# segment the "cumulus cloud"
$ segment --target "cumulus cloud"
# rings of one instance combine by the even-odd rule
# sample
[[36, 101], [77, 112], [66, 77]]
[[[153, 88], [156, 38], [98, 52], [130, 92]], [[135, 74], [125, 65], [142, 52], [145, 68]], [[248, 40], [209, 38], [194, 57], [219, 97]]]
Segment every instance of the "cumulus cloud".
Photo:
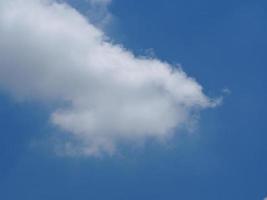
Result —
[[76, 142], [70, 141], [65, 147], [66, 152], [75, 154], [96, 155], [103, 153], [114, 153], [118, 144], [125, 141], [134, 142], [151, 138], [162, 140], [171, 136], [174, 130], [187, 125], [194, 119], [195, 113], [202, 109], [215, 106], [216, 102], [204, 95], [201, 86], [193, 79], [189, 77], [180, 69], [158, 59], [136, 56], [128, 50], [119, 45], [111, 43], [102, 31], [97, 28], [78, 12], [66, 4], [51, 0], [12, 0], [6, 1], [0, 0], [0, 88], [7, 91], [18, 99], [26, 100], [43, 101], [47, 103], [61, 102], [57, 109], [50, 115], [52, 123], [72, 136]]

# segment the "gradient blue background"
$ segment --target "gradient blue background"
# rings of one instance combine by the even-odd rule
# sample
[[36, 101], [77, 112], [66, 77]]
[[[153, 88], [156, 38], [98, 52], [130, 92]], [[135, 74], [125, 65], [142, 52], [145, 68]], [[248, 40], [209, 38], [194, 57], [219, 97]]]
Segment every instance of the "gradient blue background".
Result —
[[[261, 200], [267, 195], [267, 111], [266, 106], [267, 98], [266, 61], [267, 39], [267, 2], [263, 0], [168, 0], [114, 0], [110, 7], [110, 11], [115, 17], [115, 22], [108, 31], [111, 38], [138, 54], [143, 54], [146, 49], [153, 48], [156, 56], [173, 64], [180, 63], [188, 74], [196, 78], [203, 86], [208, 95], [217, 96], [222, 94], [222, 89], [227, 88], [231, 91], [231, 95], [226, 95], [222, 106], [202, 112], [198, 130], [188, 135], [183, 133], [176, 136], [169, 146], [162, 146], [152, 143], [138, 149], [122, 147], [123, 155], [99, 159], [91, 158], [67, 158], [55, 156], [50, 150], [48, 139], [58, 131], [49, 125], [49, 107], [31, 103], [17, 103], [5, 94], [0, 94], [0, 199], [7, 200], [86, 200], [90, 199], [97, 200], [146, 200], [150, 199], [157, 200]], [[88, 8], [84, 2], [76, 0], [68, 0], [73, 6], [85, 13]]]

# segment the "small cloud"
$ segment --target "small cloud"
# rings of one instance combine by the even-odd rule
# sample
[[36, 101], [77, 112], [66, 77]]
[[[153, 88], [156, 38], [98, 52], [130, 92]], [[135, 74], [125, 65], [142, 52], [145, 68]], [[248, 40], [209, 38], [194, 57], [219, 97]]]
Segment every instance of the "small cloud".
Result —
[[230, 95], [231, 94], [231, 90], [227, 88], [224, 88], [222, 91], [224, 95]]

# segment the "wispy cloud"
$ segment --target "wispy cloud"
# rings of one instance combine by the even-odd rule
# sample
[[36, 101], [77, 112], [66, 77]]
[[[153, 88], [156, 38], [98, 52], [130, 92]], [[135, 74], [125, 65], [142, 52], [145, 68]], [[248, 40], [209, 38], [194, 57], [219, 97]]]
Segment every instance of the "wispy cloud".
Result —
[[118, 142], [129, 141], [133, 142], [150, 138], [163, 139], [168, 137], [172, 134], [174, 129], [185, 126], [195, 119], [194, 114], [202, 109], [214, 106], [216, 102], [204, 95], [201, 86], [193, 79], [189, 77], [181, 70], [167, 63], [154, 58], [137, 57], [128, 50], [119, 45], [109, 42], [103, 32], [90, 23], [78, 12], [66, 4], [50, 0], [10, 0], [0, 2], [0, 87], [20, 99], [44, 101], [48, 103], [58, 101], [63, 103], [51, 115], [51, 121], [57, 126], [72, 135], [77, 141], [66, 144], [66, 151], [74, 154], [95, 155], [103, 153], [115, 153]]
[[91, 23], [92, 23], [96, 26], [102, 29], [105, 29], [107, 25], [109, 25], [114, 20], [114, 16], [109, 12], [108, 8], [112, 1], [110, 0], [87, 0], [87, 1], [89, 4], [89, 9], [87, 13], [89, 15], [89, 19]]
[[106, 5], [111, 3], [112, 0], [86, 0], [90, 3], [95, 4], [102, 4]]

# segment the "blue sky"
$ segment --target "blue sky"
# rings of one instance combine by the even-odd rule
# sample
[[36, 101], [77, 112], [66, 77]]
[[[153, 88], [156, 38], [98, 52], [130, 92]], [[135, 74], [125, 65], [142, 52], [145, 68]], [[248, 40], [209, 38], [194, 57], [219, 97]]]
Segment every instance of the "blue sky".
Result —
[[[80, 200], [95, 199], [124, 199], [189, 200], [194, 199], [217, 200], [263, 200], [267, 195], [267, 165], [266, 104], [267, 99], [266, 88], [266, 62], [267, 28], [266, 15], [267, 3], [262, 0], [247, 1], [235, 0], [215, 1], [207, 0], [201, 1], [191, 0], [187, 1], [131, 0], [113, 0], [108, 9], [113, 18], [106, 28], [106, 33], [116, 43], [122, 44], [137, 55], [146, 54], [146, 49], [153, 49], [155, 57], [172, 64], [181, 64], [184, 71], [190, 76], [195, 78], [209, 97], [217, 97], [223, 94], [222, 90], [227, 88], [231, 93], [224, 96], [223, 103], [215, 108], [203, 110], [200, 114], [198, 125], [194, 132], [178, 131], [166, 145], [148, 140], [145, 145], [130, 147], [126, 144], [120, 146], [120, 153], [112, 156], [105, 155], [100, 157], [82, 156], [59, 156], [53, 152], [53, 142], [60, 140], [55, 135], [65, 132], [50, 124], [50, 115], [56, 105], [33, 101], [16, 101], [5, 89], [0, 92], [0, 198], [7, 200], [76, 199]], [[90, 7], [86, 2], [69, 0], [70, 4], [81, 12], [85, 14]]]

